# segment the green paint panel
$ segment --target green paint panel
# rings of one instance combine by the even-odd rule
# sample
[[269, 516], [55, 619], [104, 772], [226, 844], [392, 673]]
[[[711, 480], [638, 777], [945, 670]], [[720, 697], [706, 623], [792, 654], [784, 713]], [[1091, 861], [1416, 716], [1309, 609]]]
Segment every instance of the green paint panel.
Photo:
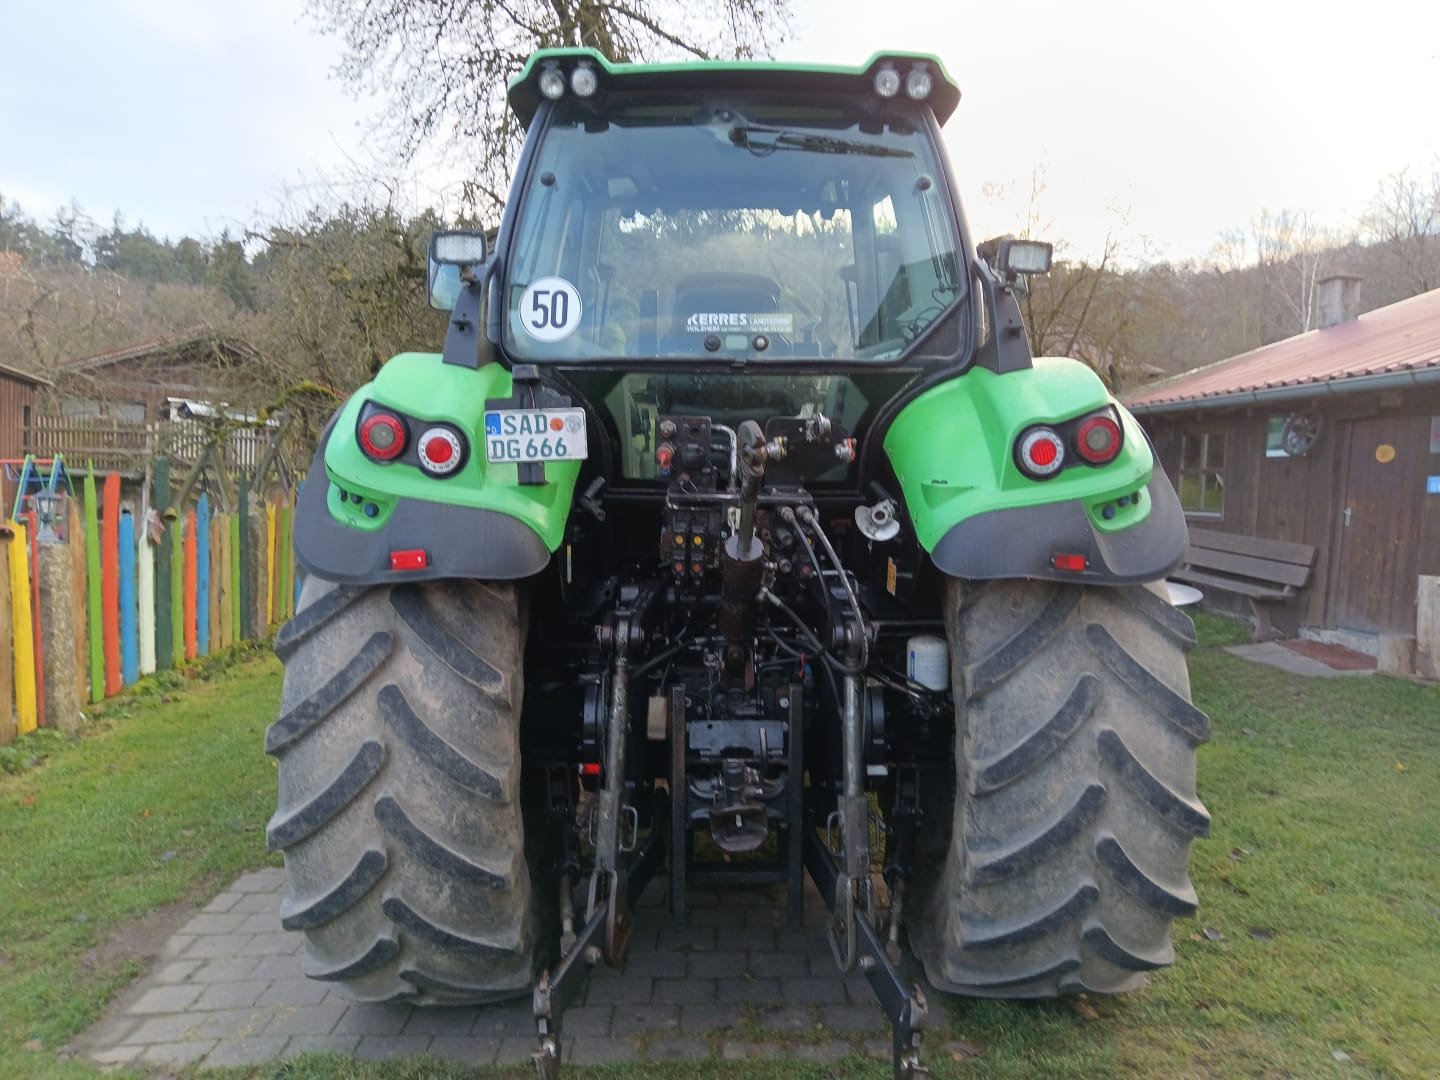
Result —
[[[512, 394], [510, 372], [494, 363], [477, 370], [442, 363], [439, 354], [406, 353], [389, 360], [374, 380], [356, 392], [344, 405], [325, 449], [325, 465], [332, 484], [326, 498], [332, 517], [349, 527], [374, 532], [388, 522], [399, 497], [498, 511], [522, 521], [537, 533], [550, 551], [556, 551], [562, 539], [581, 462], [549, 462], [546, 467], [547, 484], [520, 487], [515, 465], [491, 465], [485, 461], [483, 440], [485, 400]], [[462, 429], [471, 447], [468, 461], [455, 473], [444, 479], [429, 478], [416, 467], [402, 463], [376, 464], [363, 455], [356, 436], [358, 417], [366, 400], [390, 406], [420, 420], [446, 421]], [[361, 496], [362, 502], [340, 501], [337, 487]], [[373, 519], [362, 512], [365, 503], [374, 503], [380, 511]], [[592, 449], [602, 436], [599, 432], [589, 434]]]
[[95, 483], [93, 462], [87, 461], [87, 474], [83, 482], [85, 525], [86, 584], [88, 620], [88, 653], [90, 680], [90, 697], [93, 704], [102, 701], [105, 695], [105, 681], [101, 563], [101, 549], [97, 492]]
[[[157, 670], [169, 670], [172, 665], [174, 636], [171, 609], [172, 578], [169, 569], [172, 565], [174, 544], [172, 528], [167, 524], [155, 553], [155, 653]], [[155, 461], [152, 506], [163, 516], [169, 506], [171, 495], [169, 462], [162, 457]]]
[[276, 572], [279, 582], [275, 613], [275, 620], [277, 624], [285, 621], [292, 614], [294, 585], [293, 554], [293, 536], [292, 532], [293, 514], [291, 507], [283, 504], [277, 511], [277, 563]]
[[[1099, 516], [1099, 507], [1123, 495], [1143, 492], [1154, 468], [1148, 440], [1133, 417], [1114, 400], [1098, 377], [1086, 365], [1065, 358], [1035, 358], [1034, 368], [1000, 375], [979, 367], [927, 391], [904, 408], [885, 436], [884, 447], [899, 480], [906, 505], [921, 545], [930, 552], [949, 529], [960, 522], [987, 511], [1083, 500], [1090, 509], [1090, 519], [1099, 532], [1115, 532], [1138, 525], [1149, 516], [1148, 496], [1108, 521]], [[1022, 474], [1012, 457], [1016, 437], [1032, 424], [1063, 422], [1107, 406], [1115, 405], [1122, 421], [1125, 444], [1117, 460], [1103, 467], [1078, 466], [1067, 468], [1049, 480], [1035, 481]]]

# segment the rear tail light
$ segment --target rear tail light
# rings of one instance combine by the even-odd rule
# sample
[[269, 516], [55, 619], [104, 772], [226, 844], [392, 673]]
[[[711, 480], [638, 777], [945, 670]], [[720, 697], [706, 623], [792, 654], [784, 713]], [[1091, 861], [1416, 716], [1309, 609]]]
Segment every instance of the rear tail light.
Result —
[[1119, 453], [1123, 443], [1122, 431], [1112, 413], [1108, 410], [1083, 419], [1076, 431], [1074, 447], [1077, 455], [1083, 460], [1093, 465], [1105, 464], [1114, 460]]
[[398, 458], [403, 453], [406, 443], [406, 428], [404, 422], [393, 413], [377, 410], [371, 412], [361, 421], [358, 432], [359, 443], [366, 456], [378, 462], [388, 462]]
[[417, 456], [422, 470], [430, 476], [443, 477], [452, 474], [462, 465], [467, 445], [459, 433], [448, 427], [434, 426], [424, 430], [417, 441]]
[[1026, 475], [1038, 479], [1048, 478], [1058, 472], [1064, 464], [1066, 453], [1063, 440], [1053, 429], [1046, 427], [1034, 427], [1023, 433], [1016, 445], [1016, 459], [1019, 466]]

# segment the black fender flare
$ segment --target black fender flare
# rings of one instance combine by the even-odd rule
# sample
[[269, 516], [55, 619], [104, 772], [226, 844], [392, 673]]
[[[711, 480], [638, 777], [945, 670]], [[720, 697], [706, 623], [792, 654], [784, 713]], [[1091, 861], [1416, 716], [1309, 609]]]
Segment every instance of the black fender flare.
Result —
[[[537, 533], [522, 521], [499, 512], [401, 497], [385, 526], [372, 532], [346, 526], [331, 516], [326, 500], [331, 483], [323, 461], [329, 432], [328, 426], [299, 493], [294, 530], [294, 548], [297, 561], [307, 572], [339, 583], [365, 585], [448, 578], [514, 580], [533, 576], [549, 564], [550, 552]], [[424, 550], [427, 564], [419, 569], [393, 570], [391, 552]]]
[[[953, 577], [977, 580], [1023, 578], [1121, 585], [1161, 579], [1184, 559], [1189, 533], [1177, 495], [1157, 460], [1146, 488], [1152, 507], [1145, 520], [1132, 528], [1105, 534], [1094, 529], [1083, 503], [1078, 500], [985, 512], [960, 522], [945, 533], [930, 554], [939, 570]], [[1084, 556], [1084, 570], [1057, 570], [1052, 559], [1059, 553]]]

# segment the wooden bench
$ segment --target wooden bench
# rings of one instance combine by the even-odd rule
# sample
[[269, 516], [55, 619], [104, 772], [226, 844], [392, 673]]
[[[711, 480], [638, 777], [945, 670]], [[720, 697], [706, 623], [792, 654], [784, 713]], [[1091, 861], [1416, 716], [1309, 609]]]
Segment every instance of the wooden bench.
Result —
[[1206, 589], [1220, 590], [1243, 596], [1249, 600], [1256, 619], [1256, 639], [1262, 642], [1274, 637], [1271, 615], [1272, 605], [1288, 600], [1309, 582], [1318, 550], [1314, 546], [1191, 527], [1189, 531], [1189, 544], [1185, 564], [1169, 575], [1172, 579]]

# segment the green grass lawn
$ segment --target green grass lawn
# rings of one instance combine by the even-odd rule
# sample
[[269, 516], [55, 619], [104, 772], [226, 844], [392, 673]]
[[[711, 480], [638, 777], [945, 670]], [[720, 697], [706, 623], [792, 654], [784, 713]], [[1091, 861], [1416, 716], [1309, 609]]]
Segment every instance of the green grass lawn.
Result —
[[[931, 1001], [941, 1027], [926, 1057], [937, 1077], [1111, 1076], [1432, 1077], [1440, 1075], [1440, 688], [1379, 677], [1307, 680], [1230, 657], [1217, 646], [1237, 636], [1232, 625], [1202, 616], [1191, 667], [1196, 702], [1211, 714], [1215, 738], [1200, 753], [1201, 794], [1214, 818], [1212, 837], [1196, 845], [1191, 872], [1202, 903], [1198, 919], [1176, 924], [1177, 964], [1136, 995], [1039, 1003]], [[77, 742], [51, 739], [37, 745], [52, 755], [43, 764], [0, 779], [0, 1077], [98, 1075], [82, 1063], [57, 1060], [56, 1050], [90, 1023], [139, 966], [109, 946], [143, 914], [168, 903], [201, 904], [239, 870], [264, 864], [263, 826], [273, 806], [273, 769], [259, 748], [278, 696], [279, 668], [271, 658], [253, 658], [178, 690], [152, 691], [111, 709]], [[310, 1058], [233, 1075], [304, 1080], [500, 1075], [448, 1067]], [[857, 1057], [838, 1064], [744, 1063], [746, 1077], [887, 1077], [887, 1066]], [[661, 1063], [582, 1071], [619, 1080], [736, 1076], [736, 1064]], [[24, 765], [25, 751], [6, 751], [5, 767]]]
[[110, 704], [77, 741], [55, 736], [37, 743], [45, 761], [26, 770], [27, 739], [6, 750], [7, 768], [23, 770], [0, 778], [0, 1077], [96, 1075], [88, 1066], [56, 1062], [55, 1050], [97, 1018], [106, 1001], [141, 970], [121, 928], [143, 937], [145, 926], [134, 921], [171, 903], [202, 905], [239, 871], [267, 863], [263, 827], [274, 806], [273, 767], [261, 751], [263, 731], [279, 701], [280, 667], [273, 657], [254, 654], [234, 666], [214, 665], [203, 679], [186, 682], [161, 676], [156, 685]]

